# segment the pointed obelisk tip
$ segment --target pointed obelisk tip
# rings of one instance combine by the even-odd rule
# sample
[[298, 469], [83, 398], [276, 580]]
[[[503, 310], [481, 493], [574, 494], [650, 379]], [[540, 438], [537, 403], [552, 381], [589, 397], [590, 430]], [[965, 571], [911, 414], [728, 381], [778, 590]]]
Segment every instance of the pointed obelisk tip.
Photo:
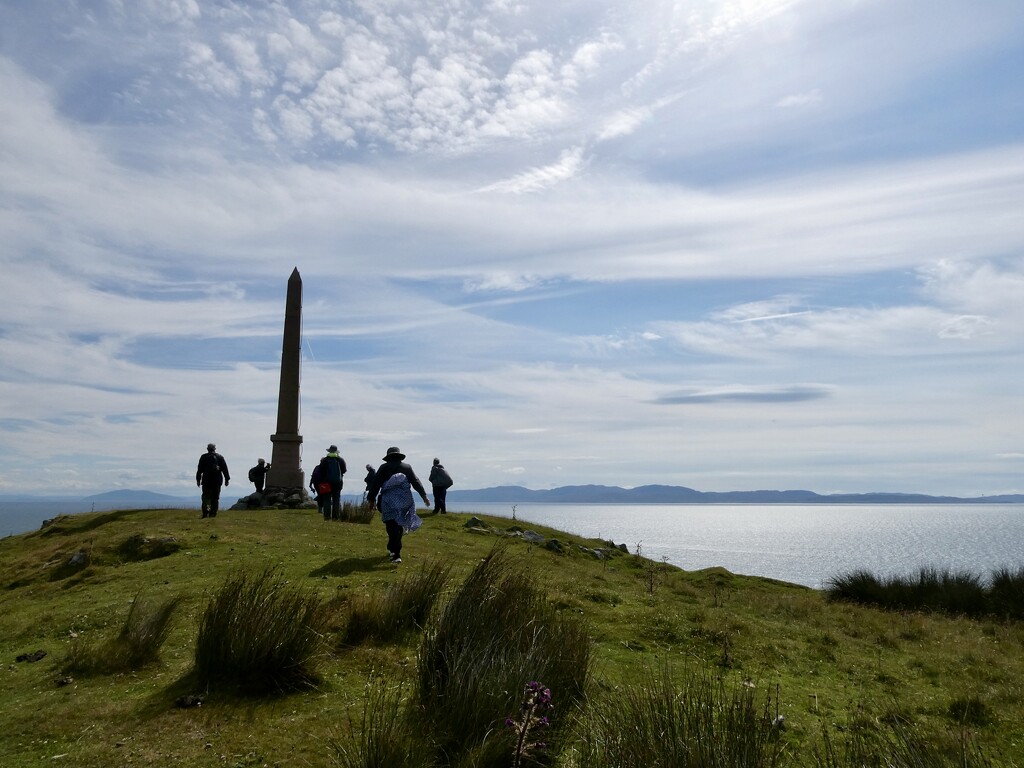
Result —
[[289, 279], [289, 281], [294, 280], [301, 280], [297, 267], [295, 267]]

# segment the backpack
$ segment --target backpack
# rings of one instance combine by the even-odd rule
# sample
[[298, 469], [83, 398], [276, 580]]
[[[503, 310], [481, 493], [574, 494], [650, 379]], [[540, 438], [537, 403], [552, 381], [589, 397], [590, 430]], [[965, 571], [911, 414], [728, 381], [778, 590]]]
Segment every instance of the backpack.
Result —
[[438, 487], [446, 489], [450, 488], [453, 484], [453, 479], [446, 469], [440, 466], [440, 478], [441, 482], [437, 483]]
[[255, 482], [257, 478], [258, 467], [254, 467], [249, 470], [248, 475], [248, 480], [251, 482]]

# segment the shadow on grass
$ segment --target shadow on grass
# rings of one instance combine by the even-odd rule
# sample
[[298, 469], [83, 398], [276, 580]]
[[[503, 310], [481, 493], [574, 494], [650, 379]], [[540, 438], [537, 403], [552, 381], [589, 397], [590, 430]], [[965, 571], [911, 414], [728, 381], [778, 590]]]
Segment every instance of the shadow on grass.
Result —
[[104, 513], [61, 515], [55, 518], [37, 533], [40, 537], [47, 537], [79, 533], [94, 530], [108, 523], [115, 522], [136, 515], [154, 511], [150, 509], [131, 509], [129, 510], [116, 510]]
[[337, 558], [310, 572], [311, 577], [334, 576], [338, 577], [351, 575], [352, 573], [373, 571], [389, 565], [386, 557], [366, 557], [362, 558]]
[[287, 692], [269, 693], [258, 696], [248, 695], [229, 685], [219, 685], [214, 688], [202, 684], [194, 667], [163, 688], [155, 691], [145, 699], [133, 715], [140, 721], [147, 721], [166, 716], [169, 711], [180, 711], [184, 714], [191, 712], [190, 718], [204, 718], [204, 710], [212, 713], [226, 706], [250, 719], [258, 714], [262, 706], [274, 706]]

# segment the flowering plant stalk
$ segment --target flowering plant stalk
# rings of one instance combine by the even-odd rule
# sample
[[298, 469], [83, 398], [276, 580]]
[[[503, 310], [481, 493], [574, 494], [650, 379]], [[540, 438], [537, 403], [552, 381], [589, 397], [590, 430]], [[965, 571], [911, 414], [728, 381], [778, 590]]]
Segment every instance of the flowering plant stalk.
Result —
[[534, 731], [546, 728], [550, 725], [547, 713], [554, 709], [550, 690], [538, 681], [531, 681], [525, 688], [519, 718], [509, 717], [505, 724], [516, 732], [517, 740], [514, 755], [513, 768], [520, 768], [523, 757], [531, 751], [544, 749], [547, 745], [538, 739]]

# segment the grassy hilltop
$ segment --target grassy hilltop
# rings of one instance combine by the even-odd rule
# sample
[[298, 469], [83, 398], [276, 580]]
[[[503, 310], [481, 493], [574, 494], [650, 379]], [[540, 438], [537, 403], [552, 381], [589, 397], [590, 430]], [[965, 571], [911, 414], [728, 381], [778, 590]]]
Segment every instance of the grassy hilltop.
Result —
[[[562, 736], [546, 750], [520, 750], [521, 765], [600, 766], [596, 753], [611, 740], [609, 727], [631, 728], [659, 705], [670, 709], [688, 696], [710, 706], [686, 710], [693, 718], [754, 715], [772, 758], [722, 761], [720, 765], [846, 766], [871, 738], [928, 759], [887, 764], [958, 765], [961, 752], [974, 756], [968, 765], [1024, 766], [1024, 624], [893, 612], [827, 601], [821, 591], [714, 569], [691, 572], [532, 524], [527, 527], [560, 546], [508, 536], [513, 520], [481, 517], [484, 526], [466, 527], [471, 515], [426, 516], [421, 530], [406, 536], [401, 566], [387, 563], [383, 524], [328, 523], [311, 510], [224, 511], [214, 520], [201, 520], [197, 510], [140, 510], [74, 515], [34, 533], [0, 539], [0, 765], [118, 765], [262, 766], [355, 765], [341, 755], [377, 724], [380, 738], [401, 739], [391, 728], [423, 679], [424, 637], [438, 637], [437, 616], [498, 545], [509, 571], [537, 590], [544, 622], [583, 628], [591, 644], [586, 690], [575, 703], [551, 681], [552, 726]], [[312, 686], [273, 695], [240, 692], [225, 683], [202, 683], [194, 672], [199, 628], [212, 602], [234, 577], [273, 572], [279, 585], [314, 602], [323, 620]], [[437, 604], [417, 632], [353, 642], [352, 617], [425, 572], [446, 574]], [[80, 664], [119, 635], [134, 603], [169, 606], [170, 624], [157, 661], [122, 669]], [[510, 691], [467, 691], [465, 695], [506, 696], [514, 720], [531, 672]], [[491, 765], [495, 762], [451, 752], [435, 765]], [[692, 731], [738, 738], [717, 720]], [[489, 740], [505, 751], [504, 723], [496, 722]], [[635, 764], [691, 765], [651, 755]], [[663, 729], [651, 744], [669, 740]]]

